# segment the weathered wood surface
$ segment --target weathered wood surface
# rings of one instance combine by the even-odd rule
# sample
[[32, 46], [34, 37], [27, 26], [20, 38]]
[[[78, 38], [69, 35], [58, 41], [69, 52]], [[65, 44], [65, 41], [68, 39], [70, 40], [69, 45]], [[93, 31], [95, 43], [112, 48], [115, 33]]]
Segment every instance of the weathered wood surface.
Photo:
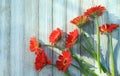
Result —
[[[70, 0], [0, 0], [0, 76], [65, 76], [64, 72], [59, 71], [55, 68], [51, 66], [47, 66], [40, 72], [35, 71], [34, 66], [35, 55], [29, 51], [29, 41], [30, 37], [35, 36], [41, 40], [45, 43], [49, 43], [48, 39], [50, 32], [54, 29], [58, 27], [62, 29], [63, 31], [69, 33], [67, 32], [71, 31], [76, 28], [78, 28], [71, 24], [70, 25], [70, 20], [79, 15], [83, 15], [81, 14], [88, 8], [95, 5], [101, 5], [106, 6], [107, 10], [99, 20], [100, 20], [100, 25], [107, 22], [108, 23], [119, 23], [120, 25], [120, 12], [119, 14], [120, 8], [120, 0]], [[120, 29], [117, 29], [117, 30], [113, 32], [113, 39], [114, 53], [115, 59], [116, 75], [120, 74], [120, 59], [119, 61], [120, 55]], [[107, 43], [108, 45], [109, 41], [106, 35], [101, 35], [101, 47], [104, 60], [104, 62], [106, 62], [105, 66], [108, 67], [109, 63], [108, 48]], [[53, 59], [54, 64], [56, 60], [59, 52], [57, 49], [45, 48], [45, 52], [51, 57], [53, 58]], [[73, 76], [79, 76], [83, 75], [79, 71], [72, 67], [70, 67], [70, 70]], [[79, 51], [77, 51], [78, 49], [77, 45], [73, 48], [77, 54], [79, 55], [82, 53]], [[87, 58], [91, 63], [95, 64], [95, 62], [88, 57], [90, 56], [87, 56]], [[91, 37], [96, 38], [95, 34]], [[55, 52], [51, 51], [55, 50]]]

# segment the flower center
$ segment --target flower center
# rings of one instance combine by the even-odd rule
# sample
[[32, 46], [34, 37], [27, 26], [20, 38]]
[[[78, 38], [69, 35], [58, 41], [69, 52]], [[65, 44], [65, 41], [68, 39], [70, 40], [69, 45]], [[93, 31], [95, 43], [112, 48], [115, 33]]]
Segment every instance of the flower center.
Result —
[[63, 62], [63, 65], [66, 65], [68, 60], [66, 57]]

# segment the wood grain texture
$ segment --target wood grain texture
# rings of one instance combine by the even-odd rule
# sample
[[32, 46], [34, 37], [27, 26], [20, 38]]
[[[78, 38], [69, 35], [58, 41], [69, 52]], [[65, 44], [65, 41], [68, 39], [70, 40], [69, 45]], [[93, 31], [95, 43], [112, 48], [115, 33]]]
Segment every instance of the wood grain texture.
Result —
[[[52, 11], [53, 8], [52, 7], [53, 1], [51, 0], [47, 1], [49, 0], [39, 0], [39, 40], [40, 40], [42, 44], [50, 44], [49, 41], [49, 35], [51, 31], [52, 33], [52, 29], [53, 25], [52, 26], [53, 21], [52, 16], [53, 18]], [[53, 76], [53, 67], [50, 65], [46, 66], [40, 73], [39, 71], [39, 76], [44, 76], [42, 75], [47, 76]], [[52, 48], [44, 47], [43, 47], [45, 51], [48, 56], [48, 59], [52, 58], [53, 56], [52, 57], [53, 51], [52, 53]]]
[[[80, 0], [74, 0], [76, 1], [72, 0], [67, 0], [67, 10], [66, 8], [67, 12], [66, 10], [67, 14], [67, 21], [66, 19], [67, 23], [66, 25], [67, 29], [66, 31], [69, 35], [69, 32], [73, 31], [75, 29], [79, 29], [74, 25], [69, 22], [74, 18], [80, 15], [81, 11], [80, 13]], [[76, 68], [72, 67], [70, 69], [72, 76], [80, 76], [81, 75], [79, 70], [76, 70]], [[80, 52], [79, 45], [76, 45], [72, 47], [72, 50], [79, 56], [80, 56]], [[78, 65], [76, 62], [73, 62], [73, 64]], [[79, 33], [80, 33], [80, 32], [79, 31]]]
[[[53, 30], [56, 30], [54, 29], [59, 28], [64, 32], [66, 31], [66, 14], [67, 16], [66, 11], [66, 0], [53, 0]], [[53, 47], [54, 52], [53, 50], [53, 63], [56, 63], [56, 61], [58, 58], [58, 57], [61, 53], [61, 51], [57, 49], [54, 49]], [[60, 75], [64, 76], [66, 75], [62, 72], [57, 70], [57, 68], [53, 68], [53, 74], [54, 72], [53, 76], [55, 76], [59, 74]], [[64, 43], [62, 43], [62, 41], [57, 44], [57, 45], [61, 47], [64, 47]]]
[[2, 76], [6, 76], [10, 75], [10, 66], [9, 68], [10, 64], [10, 57], [9, 59], [10, 53], [10, 18], [11, 20], [10, 11], [10, 1], [8, 0], [1, 0], [0, 3], [1, 1], [0, 6], [0, 67], [1, 67], [0, 71], [0, 75]]
[[[57, 28], [58, 27], [62, 29], [65, 32], [69, 33], [69, 32], [75, 30], [73, 29], [78, 29], [77, 27], [70, 23], [70, 20], [78, 16], [83, 14], [84, 11], [92, 6], [97, 5], [101, 5], [105, 6], [107, 10], [103, 15], [103, 16], [99, 18], [99, 25], [101, 25], [105, 23], [118, 23], [120, 26], [120, 12], [119, 14], [120, 8], [120, 0], [90, 0], [92, 1], [84, 0], [0, 0], [0, 76], [65, 76], [65, 75], [62, 71], [58, 71], [57, 68], [53, 67], [50, 65], [48, 65], [42, 70], [40, 72], [35, 70], [34, 66], [35, 58], [35, 54], [30, 52], [29, 47], [29, 39], [34, 36], [38, 38], [41, 42], [43, 44], [50, 44], [49, 41], [49, 35], [52, 31], [52, 30]], [[113, 39], [114, 56], [115, 60], [116, 76], [120, 76], [120, 59], [119, 61], [120, 55], [120, 28], [119, 28], [112, 33]], [[109, 69], [111, 68], [107, 67], [110, 65], [109, 58], [109, 48], [108, 43], [109, 45], [109, 40], [106, 35], [101, 35], [101, 52], [103, 56], [101, 59], [102, 59], [104, 65]], [[53, 58], [53, 63], [55, 63], [58, 58], [58, 55], [62, 53], [58, 50], [53, 48], [49, 48], [43, 47], [45, 51], [48, 56], [48, 58]], [[79, 45], [75, 45], [74, 47], [73, 45], [73, 49], [79, 57], [81, 57], [87, 60], [94, 65], [97, 65], [95, 61], [91, 59], [91, 57], [84, 55], [79, 47]], [[92, 38], [91, 40], [94, 45], [95, 45], [95, 41], [94, 43], [92, 39], [95, 38], [96, 40], [96, 36], [94, 30], [94, 26], [91, 26], [91, 28], [87, 27], [90, 30], [87, 30], [88, 37]], [[72, 75], [73, 76], [82, 76], [82, 74], [77, 70], [74, 67], [70, 66], [69, 70]], [[65, 45], [60, 45], [61, 43], [57, 45], [63, 46]], [[77, 63], [73, 62], [73, 63], [77, 65]], [[90, 31], [91, 32], [93, 33], [91, 35]], [[91, 24], [89, 26], [93, 24], [91, 22]]]
[[10, 46], [11, 44], [10, 49], [10, 75], [13, 76], [21, 76], [25, 73], [23, 73], [23, 67], [24, 69], [23, 64], [23, 62], [22, 64], [24, 57], [23, 59], [24, 53], [23, 54], [24, 50], [24, 25], [25, 27], [24, 20], [25, 22], [24, 17], [24, 0], [11, 0], [11, 29], [10, 33], [11, 31], [10, 38]]
[[[109, 67], [109, 48], [108, 43], [109, 45], [108, 41], [109, 42], [107, 35], [100, 35], [100, 47], [101, 55], [101, 59], [100, 59], [104, 65], [107, 69], [111, 69]], [[108, 22], [108, 20], [107, 11], [104, 12], [106, 13], [102, 13], [104, 14], [100, 17], [99, 18], [99, 26], [101, 26], [106, 23]], [[105, 7], [106, 7], [106, 10], [108, 8], [107, 3], [107, 1], [103, 1], [103, 0], [102, 1], [96, 0], [95, 2], [94, 0], [94, 5], [101, 5]], [[95, 37], [96, 39], [96, 34]], [[96, 64], [97, 64], [97, 63], [96, 62]]]
[[24, 22], [25, 20], [24, 31], [25, 31], [24, 34], [24, 47], [25, 45], [24, 52], [24, 56], [23, 56], [25, 59], [23, 61], [24, 70], [23, 68], [24, 75], [22, 76], [38, 76], [39, 74], [39, 72], [35, 71], [34, 66], [35, 58], [35, 54], [30, 52], [29, 47], [29, 42], [30, 38], [34, 36], [38, 38], [39, 28], [39, 17], [38, 19], [39, 12], [38, 7], [39, 9], [39, 4], [38, 0], [25, 0], [25, 11]]

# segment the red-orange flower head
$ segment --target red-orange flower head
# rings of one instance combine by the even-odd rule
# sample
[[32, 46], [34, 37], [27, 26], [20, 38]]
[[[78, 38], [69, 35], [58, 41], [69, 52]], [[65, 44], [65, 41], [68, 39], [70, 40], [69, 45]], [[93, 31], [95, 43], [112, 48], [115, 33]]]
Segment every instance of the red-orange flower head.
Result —
[[33, 52], [37, 51], [39, 47], [39, 43], [37, 39], [35, 38], [37, 37], [32, 37], [30, 40], [30, 44], [29, 48], [31, 52]]
[[100, 6], [95, 6], [88, 9], [86, 10], [88, 11], [84, 12], [84, 15], [89, 16], [94, 16], [98, 15], [96, 16], [101, 16], [106, 9], [104, 6], [98, 5]]
[[120, 26], [117, 24], [105, 24], [101, 26], [100, 25], [99, 30], [101, 33], [102, 34], [106, 32], [110, 33], [114, 30]]
[[88, 20], [88, 16], [82, 15], [83, 16], [79, 16], [70, 21], [71, 23], [79, 27], [80, 27], [85, 24]]
[[58, 70], [62, 70], [62, 71], [66, 72], [67, 68], [71, 65], [72, 61], [70, 52], [67, 50], [65, 50], [61, 53], [63, 54], [59, 56], [59, 60], [56, 61], [56, 63]]
[[43, 49], [40, 53], [39, 51], [39, 55], [38, 53], [35, 60], [35, 68], [37, 71], [42, 69], [43, 68], [48, 64], [52, 64], [51, 58], [49, 61], [47, 57], [47, 56], [44, 51]]
[[62, 31], [58, 28], [55, 30], [53, 30], [49, 37], [49, 41], [50, 41], [52, 45], [56, 44], [56, 42], [60, 39], [62, 35]]
[[75, 30], [69, 33], [66, 39], [66, 48], [71, 48], [69, 47], [73, 46], [73, 44], [77, 41], [79, 34], [77, 29], [75, 29]]

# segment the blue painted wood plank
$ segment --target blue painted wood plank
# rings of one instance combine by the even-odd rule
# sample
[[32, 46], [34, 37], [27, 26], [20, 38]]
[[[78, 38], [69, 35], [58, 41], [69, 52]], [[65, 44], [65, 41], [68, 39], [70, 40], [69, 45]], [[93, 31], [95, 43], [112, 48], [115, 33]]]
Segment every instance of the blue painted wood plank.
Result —
[[[57, 28], [60, 28], [64, 33], [66, 30], [66, 0], [53, 0], [53, 30]], [[58, 58], [58, 57], [61, 53], [61, 51], [56, 49], [53, 49], [53, 63], [56, 63], [56, 61]], [[57, 68], [53, 68], [53, 76], [65, 76], [64, 72], [60, 71], [59, 72]], [[63, 48], [64, 46], [65, 48], [63, 41], [62, 43], [62, 39], [61, 42], [58, 42], [57, 45]]]
[[[109, 68], [109, 48], [108, 44], [109, 44], [108, 36], [103, 34], [101, 35], [100, 33], [100, 46], [101, 50], [100, 48], [101, 56], [101, 61], [108, 70]], [[103, 24], [108, 23], [108, 14], [107, 10], [106, 10], [100, 18], [99, 16], [99, 26], [102, 26]], [[94, 1], [95, 6], [96, 5], [99, 5], [103, 6], [107, 9], [108, 7], [107, 3], [109, 2], [107, 1], [101, 1], [98, 0]], [[106, 75], [105, 76], [107, 75], [103, 73], [101, 74], [99, 72], [99, 75]]]
[[0, 3], [0, 68], [1, 66], [0, 72], [0, 76], [9, 76], [10, 74], [10, 0], [1, 0]]
[[115, 49], [115, 53], [114, 51], [115, 55], [114, 53], [115, 59], [115, 63], [117, 70], [117, 74], [120, 75], [120, 59], [119, 61], [120, 55], [120, 30], [118, 30], [118, 41], [117, 45]]
[[25, 8], [24, 6], [25, 10], [25, 21], [24, 30], [25, 28], [24, 34], [25, 32], [24, 37], [24, 42], [25, 46], [24, 51], [24, 56], [23, 56], [25, 59], [23, 61], [24, 70], [23, 68], [24, 74], [23, 72], [24, 76], [38, 76], [39, 74], [35, 69], [34, 64], [36, 55], [35, 57], [35, 53], [31, 52], [30, 53], [29, 46], [29, 42], [30, 38], [34, 36], [34, 37], [38, 38], [38, 36], [39, 30], [38, 32], [39, 28], [38, 30], [39, 24], [39, 17], [38, 19], [39, 12], [38, 7], [39, 9], [39, 4], [38, 0], [25, 0]]
[[[119, 8], [120, 4], [120, 1], [118, 0], [114, 0], [116, 1], [109, 0], [109, 3], [107, 4], [108, 6], [108, 22], [111, 23], [116, 23], [120, 25], [120, 13], [117, 11], [120, 11], [120, 6]], [[114, 53], [115, 61], [115, 65], [116, 69], [115, 67], [116, 71], [116, 74], [119, 75], [120, 75], [120, 68], [118, 67], [120, 63], [119, 60], [120, 55], [119, 54], [120, 49], [119, 48], [119, 35], [120, 31], [119, 33], [120, 27], [115, 31], [113, 33], [113, 41]]]
[[[53, 20], [52, 22], [53, 17], [52, 10], [53, 9], [52, 6], [53, 1], [51, 0], [47, 1], [49, 0], [39, 0], [39, 38], [42, 42], [40, 43], [46, 44], [50, 44], [49, 41], [49, 35], [52, 30], [52, 26], [53, 28], [52, 24]], [[53, 69], [51, 65], [47, 65], [49, 66], [44, 67], [39, 73], [40, 76], [44, 76], [42, 75], [47, 76], [53, 76]], [[50, 58], [52, 58], [52, 48], [44, 47], [43, 48], [48, 56], [48, 60]]]
[[[119, 30], [114, 30], [116, 31], [113, 31], [112, 35], [113, 47], [114, 53], [113, 51], [114, 55], [114, 59], [115, 69], [115, 75], [118, 76], [119, 70], [118, 65], [119, 67], [119, 62], [118, 64], [119, 60], [118, 61], [119, 56], [118, 53], [119, 55], [119, 40], [118, 42], [119, 38]], [[108, 64], [111, 65], [111, 63]]]
[[[69, 22], [74, 18], [80, 15], [81, 13], [80, 9], [81, 11], [80, 4], [80, 0], [74, 0], [76, 1], [72, 0], [67, 0], [67, 10], [66, 8], [67, 12], [67, 18], [66, 23], [67, 21], [67, 27], [66, 25], [67, 29], [67, 33], [68, 33], [74, 30], [75, 29], [79, 29], [74, 25]], [[71, 66], [70, 72], [72, 75], [73, 76], [81, 76], [80, 71], [75, 68]], [[75, 47], [74, 45], [72, 49], [76, 54], [76, 55], [80, 56], [80, 51], [79, 46], [81, 45], [75, 45]], [[75, 63], [73, 59], [73, 64], [76, 64], [77, 66], [76, 61]]]
[[24, 52], [23, 54], [24, 50], [24, 25], [25, 27], [24, 22], [25, 22], [24, 17], [24, 0], [11, 0], [11, 29], [10, 34], [11, 32], [10, 37], [10, 43], [11, 41], [10, 48], [10, 76], [23, 76], [23, 68], [24, 70], [23, 63], [23, 59], [25, 59], [24, 56]]

